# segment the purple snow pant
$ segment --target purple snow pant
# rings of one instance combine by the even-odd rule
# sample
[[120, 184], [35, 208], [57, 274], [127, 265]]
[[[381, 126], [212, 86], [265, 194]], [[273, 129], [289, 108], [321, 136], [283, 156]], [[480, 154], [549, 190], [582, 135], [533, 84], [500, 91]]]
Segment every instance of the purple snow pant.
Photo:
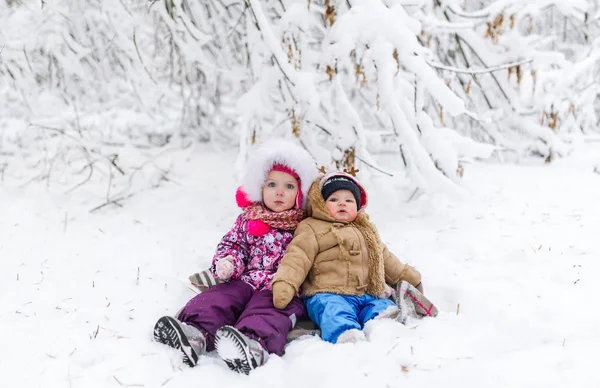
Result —
[[207, 351], [213, 351], [215, 334], [218, 329], [225, 325], [233, 326], [250, 338], [257, 340], [270, 353], [282, 355], [287, 335], [292, 328], [296, 320], [306, 315], [304, 303], [296, 295], [284, 310], [277, 310], [273, 304], [273, 295], [271, 290], [256, 291], [248, 284], [239, 280], [233, 280], [228, 282], [216, 285], [191, 299], [184, 307], [178, 315], [178, 319], [201, 330], [207, 336]]

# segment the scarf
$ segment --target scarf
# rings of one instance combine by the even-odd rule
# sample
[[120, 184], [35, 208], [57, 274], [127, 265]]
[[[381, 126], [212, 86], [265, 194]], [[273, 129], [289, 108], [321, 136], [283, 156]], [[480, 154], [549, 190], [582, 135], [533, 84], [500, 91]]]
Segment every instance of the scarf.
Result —
[[305, 211], [300, 209], [292, 209], [281, 212], [274, 212], [261, 205], [255, 204], [243, 208], [243, 213], [249, 221], [248, 226], [248, 232], [255, 236], [261, 236], [267, 233], [271, 227], [286, 230], [294, 230], [297, 226], [306, 216]]

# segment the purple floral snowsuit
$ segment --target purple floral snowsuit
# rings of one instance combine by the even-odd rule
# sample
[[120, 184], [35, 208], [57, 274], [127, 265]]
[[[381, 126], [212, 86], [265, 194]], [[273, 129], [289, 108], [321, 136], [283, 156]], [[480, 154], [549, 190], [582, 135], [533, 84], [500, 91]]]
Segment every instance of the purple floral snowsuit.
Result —
[[284, 311], [274, 308], [272, 300], [271, 281], [293, 236], [293, 232], [272, 228], [264, 235], [259, 237], [249, 234], [247, 228], [248, 221], [243, 214], [237, 218], [233, 227], [222, 239], [218, 246], [212, 262], [211, 270], [216, 278], [215, 267], [217, 260], [230, 255], [234, 257], [234, 273], [229, 281], [212, 287], [189, 301], [178, 316], [179, 320], [200, 329], [207, 336], [207, 350], [214, 350], [214, 335], [219, 328], [225, 325], [232, 325], [249, 337], [258, 341], [271, 353], [282, 355], [287, 335], [295, 323], [296, 319], [305, 316], [306, 312], [303, 302], [296, 296]]

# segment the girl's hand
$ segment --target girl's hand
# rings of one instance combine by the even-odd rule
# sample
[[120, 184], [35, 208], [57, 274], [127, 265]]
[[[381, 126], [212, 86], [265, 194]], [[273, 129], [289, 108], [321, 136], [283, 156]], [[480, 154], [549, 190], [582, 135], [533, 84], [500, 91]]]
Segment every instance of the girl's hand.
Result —
[[226, 281], [230, 279], [233, 273], [234, 269], [233, 262], [234, 258], [230, 255], [225, 257], [218, 260], [215, 267], [216, 271], [215, 270], [217, 277], [221, 280]]

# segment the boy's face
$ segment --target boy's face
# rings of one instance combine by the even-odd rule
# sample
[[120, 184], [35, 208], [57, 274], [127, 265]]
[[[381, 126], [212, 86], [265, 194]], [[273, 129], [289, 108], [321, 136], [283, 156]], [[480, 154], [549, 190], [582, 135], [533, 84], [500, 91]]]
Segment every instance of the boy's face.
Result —
[[328, 212], [330, 216], [339, 221], [353, 222], [356, 219], [358, 210], [356, 201], [352, 193], [348, 190], [338, 190], [329, 196], [325, 203]]
[[275, 212], [281, 212], [293, 208], [296, 203], [296, 199], [298, 192], [298, 183], [296, 179], [288, 173], [273, 170], [268, 173], [267, 178], [263, 187], [263, 201], [266, 207]]

